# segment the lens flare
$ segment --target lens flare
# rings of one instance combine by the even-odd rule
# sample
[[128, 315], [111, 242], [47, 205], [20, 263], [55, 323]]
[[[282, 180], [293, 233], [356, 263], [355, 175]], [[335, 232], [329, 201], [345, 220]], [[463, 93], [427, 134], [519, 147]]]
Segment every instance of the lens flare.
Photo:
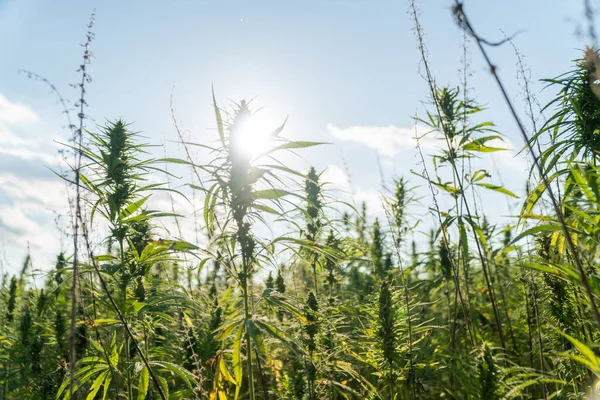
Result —
[[274, 146], [274, 140], [273, 133], [281, 124], [272, 112], [265, 109], [261, 109], [253, 114], [251, 118], [247, 121], [240, 134], [238, 145], [240, 150], [252, 159], [256, 158], [270, 149]]

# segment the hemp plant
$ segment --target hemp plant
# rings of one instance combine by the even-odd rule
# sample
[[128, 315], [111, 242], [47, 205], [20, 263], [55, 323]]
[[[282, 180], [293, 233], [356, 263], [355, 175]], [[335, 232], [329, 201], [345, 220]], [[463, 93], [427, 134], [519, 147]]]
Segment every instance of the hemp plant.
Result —
[[[433, 110], [427, 112], [427, 119], [418, 119], [432, 129], [430, 133], [439, 133], [443, 144], [439, 154], [432, 156], [436, 174], [435, 180], [420, 176], [439, 189], [449, 194], [454, 199], [454, 208], [446, 214], [439, 231], [447, 231], [449, 227], [456, 224], [460, 240], [457, 259], [461, 261], [464, 273], [468, 276], [469, 262], [469, 241], [466, 233], [470, 230], [484, 277], [487, 291], [496, 324], [499, 340], [503, 348], [506, 348], [498, 303], [492, 281], [488, 255], [489, 249], [472, 203], [467, 196], [467, 191], [473, 191], [479, 188], [493, 191], [516, 198], [517, 196], [505, 188], [487, 181], [492, 176], [485, 170], [472, 171], [464, 163], [483, 154], [505, 150], [507, 149], [489, 144], [495, 141], [502, 141], [502, 137], [494, 128], [494, 124], [489, 121], [477, 123], [472, 122], [473, 117], [485, 109], [469, 98], [460, 98], [460, 89], [446, 88], [439, 89], [432, 85], [432, 96]], [[443, 181], [441, 169], [445, 166], [450, 168], [450, 180]], [[455, 276], [455, 291], [459, 291], [458, 271], [450, 271], [448, 276]], [[465, 279], [465, 287], [468, 292], [468, 283]], [[453, 270], [453, 262], [448, 266]], [[448, 247], [446, 241], [443, 246]]]
[[[291, 195], [284, 183], [285, 176], [301, 176], [301, 174], [279, 164], [273, 153], [282, 150], [309, 147], [319, 144], [314, 142], [293, 142], [280, 137], [286, 122], [267, 135], [274, 145], [258, 156], [250, 154], [244, 146], [245, 135], [259, 134], [248, 128], [253, 115], [248, 101], [242, 100], [234, 105], [231, 113], [218, 107], [213, 93], [213, 106], [217, 123], [218, 141], [215, 146], [197, 145], [208, 150], [214, 157], [208, 164], [200, 165], [190, 160], [186, 161], [196, 172], [199, 177], [201, 172], [207, 175], [203, 185], [191, 185], [195, 189], [200, 190], [205, 194], [204, 209], [204, 219], [211, 241], [207, 253], [216, 260], [216, 252], [210, 249], [219, 249], [221, 256], [219, 260], [231, 279], [236, 282], [241, 294], [240, 309], [224, 322], [217, 337], [223, 340], [235, 330], [235, 340], [233, 346], [233, 362], [237, 399], [241, 392], [244, 373], [241, 348], [245, 349], [247, 395], [250, 400], [256, 400], [255, 379], [255, 367], [261, 370], [259, 352], [264, 351], [262, 333], [273, 335], [277, 330], [255, 315], [256, 297], [253, 292], [253, 277], [260, 267], [272, 263], [275, 243], [284, 243], [288, 238], [277, 238], [270, 242], [259, 239], [253, 231], [257, 224], [267, 224], [267, 215], [275, 219], [283, 217], [284, 197]], [[195, 143], [185, 143], [187, 147]], [[274, 163], [265, 163], [274, 160]]]
[[[319, 176], [314, 167], [311, 167], [305, 179], [305, 194], [307, 203], [305, 212], [306, 224], [306, 230], [305, 235], [307, 240], [311, 242], [316, 242], [319, 238], [321, 232], [323, 213], [323, 207], [321, 190], [321, 186], [319, 182]], [[307, 250], [308, 254], [308, 262], [313, 273], [314, 294], [318, 296], [317, 264], [320, 255], [315, 251]]]
[[[162, 183], [146, 183], [147, 175], [152, 172], [165, 172], [155, 166], [156, 160], [147, 157], [148, 144], [138, 143], [138, 135], [130, 130], [125, 121], [117, 120], [100, 128], [98, 133], [86, 132], [91, 142], [80, 147], [83, 161], [79, 175], [82, 187], [87, 191], [85, 199], [89, 201], [89, 221], [82, 220], [82, 233], [90, 259], [101, 285], [121, 324], [122, 331], [119, 339], [116, 334], [104, 336], [88, 318], [87, 324], [95, 328], [97, 342], [93, 349], [100, 352], [101, 358], [87, 357], [80, 360], [80, 369], [68, 380], [80, 379], [72, 386], [79, 389], [87, 380], [94, 379], [93, 388], [95, 392], [104, 386], [104, 394], [108, 393], [110, 383], [118, 384], [113, 377], [113, 368], [122, 371], [127, 395], [132, 399], [134, 391], [134, 360], [138, 355], [145, 365], [139, 373], [141, 381], [148, 382], [151, 376], [161, 397], [165, 398], [166, 391], [151, 367], [147, 352], [143, 354], [131, 327], [144, 324], [144, 314], [151, 315], [155, 310], [141, 308], [146, 299], [144, 280], [147, 276], [151, 265], [174, 259], [168, 254], [187, 247], [174, 241], [151, 241], [151, 222], [153, 218], [173, 215], [146, 209], [146, 204], [152, 191], [164, 189]], [[110, 253], [97, 256], [93, 254], [88, 225], [101, 226], [102, 222], [108, 224], [109, 235], [104, 239]], [[114, 296], [102, 274], [107, 274], [117, 283], [119, 290]], [[149, 389], [147, 383], [138, 387], [138, 397], [145, 396]], [[90, 279], [89, 290], [94, 291], [94, 280]], [[65, 390], [66, 380], [58, 391], [59, 395]], [[99, 262], [104, 262], [101, 272]], [[177, 368], [183, 375], [183, 368]]]

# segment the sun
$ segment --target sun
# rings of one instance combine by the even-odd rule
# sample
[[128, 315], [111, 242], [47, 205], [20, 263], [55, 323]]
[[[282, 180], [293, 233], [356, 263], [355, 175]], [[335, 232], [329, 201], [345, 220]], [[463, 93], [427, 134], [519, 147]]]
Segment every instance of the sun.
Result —
[[282, 125], [283, 120], [280, 120], [272, 111], [263, 108], [253, 113], [249, 120], [248, 120], [240, 133], [238, 145], [240, 150], [253, 160], [257, 158], [275, 146], [275, 138], [273, 132]]

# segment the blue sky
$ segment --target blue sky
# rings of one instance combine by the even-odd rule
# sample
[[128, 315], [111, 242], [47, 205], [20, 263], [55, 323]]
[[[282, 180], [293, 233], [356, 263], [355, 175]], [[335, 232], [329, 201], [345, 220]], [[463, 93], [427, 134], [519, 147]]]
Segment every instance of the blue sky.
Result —
[[[93, 8], [97, 10], [91, 69], [92, 83], [88, 88], [89, 113], [97, 123], [122, 117], [156, 144], [166, 143], [168, 156], [181, 156], [171, 118], [169, 104], [172, 92], [176, 115], [187, 136], [200, 141], [212, 141], [214, 123], [210, 105], [212, 84], [220, 103], [257, 96], [256, 104], [265, 105], [265, 113], [277, 120], [290, 116], [285, 132], [288, 137], [334, 143], [304, 153], [306, 159], [297, 165], [315, 164], [339, 190], [354, 193], [357, 201], [367, 200], [376, 217], [380, 184], [378, 157], [386, 178], [405, 174], [417, 185], [418, 179], [409, 174], [415, 166], [412, 115], [423, 115], [428, 93], [426, 82], [419, 76], [420, 60], [406, 1], [347, 0], [291, 1], [84, 1], [0, 0], [0, 236], [2, 268], [13, 272], [19, 266], [29, 244], [37, 267], [45, 269], [61, 245], [54, 218], [66, 212], [64, 186], [50, 171], [58, 147], [53, 141], [68, 137], [60, 107], [44, 85], [16, 73], [20, 69], [33, 70], [56, 84], [65, 98], [74, 99], [77, 94], [67, 85], [76, 81], [86, 23]], [[526, 1], [466, 0], [465, 9], [479, 33], [490, 40], [502, 39], [501, 29], [508, 34], [523, 30], [514, 40], [530, 70], [534, 88], [542, 103], [553, 91], [538, 93], [543, 86], [537, 80], [564, 72], [589, 41], [576, 33], [584, 24], [582, 1], [547, 0]], [[451, 18], [451, 1], [423, 1], [419, 6], [432, 69], [438, 85], [459, 85], [463, 36]], [[485, 114], [517, 149], [521, 144], [518, 133], [476, 47], [469, 43], [472, 95], [489, 109]], [[522, 110], [514, 53], [509, 46], [489, 50], [510, 93]], [[507, 154], [496, 157], [495, 165], [507, 172], [501, 178], [512, 190], [523, 191], [526, 163]], [[506, 200], [495, 196], [485, 202], [494, 218], [509, 214]]]

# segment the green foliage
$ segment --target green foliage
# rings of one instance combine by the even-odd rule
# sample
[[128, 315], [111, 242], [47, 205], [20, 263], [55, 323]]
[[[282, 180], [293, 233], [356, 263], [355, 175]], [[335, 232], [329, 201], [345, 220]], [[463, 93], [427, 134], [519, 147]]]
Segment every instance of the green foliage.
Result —
[[[260, 155], [251, 155], [240, 145], [254, 114], [245, 100], [221, 109], [212, 95], [217, 131], [216, 144], [183, 143], [210, 151], [211, 160], [149, 159], [149, 146], [123, 121], [109, 122], [96, 133], [87, 132], [82, 151], [81, 187], [85, 200], [81, 221], [84, 238], [79, 265], [74, 336], [69, 335], [69, 309], [74, 299], [64, 284], [73, 278], [73, 256], [60, 252], [44, 283], [29, 280], [33, 260], [27, 256], [20, 276], [4, 276], [0, 292], [3, 321], [0, 327], [0, 399], [266, 399], [302, 400], [381, 399], [577, 399], [592, 391], [600, 372], [597, 342], [600, 334], [590, 311], [600, 296], [600, 281], [597, 263], [600, 213], [600, 170], [597, 164], [597, 116], [596, 59], [588, 54], [589, 63], [577, 61], [575, 71], [549, 82], [560, 91], [550, 106], [558, 110], [532, 139], [540, 145], [542, 162], [559, 190], [567, 231], [545, 209], [545, 183], [537, 182], [524, 201], [519, 227], [493, 225], [479, 201], [480, 191], [515, 198], [513, 193], [495, 183], [489, 171], [472, 168], [471, 161], [504, 149], [492, 143], [503, 140], [491, 122], [481, 122], [485, 110], [459, 88], [434, 88], [432, 102], [423, 121], [443, 144], [432, 157], [434, 170], [416, 174], [436, 201], [430, 209], [434, 226], [427, 226], [422, 244], [418, 224], [431, 218], [420, 214], [409, 181], [401, 177], [393, 180], [393, 189], [381, 194], [386, 217], [370, 218], [364, 203], [357, 209], [330, 197], [315, 167], [305, 173], [293, 170], [277, 159], [280, 152], [301, 150], [318, 143], [284, 139], [283, 124], [271, 132], [272, 146]], [[193, 216], [205, 237], [196, 246], [172, 236], [157, 218], [180, 219], [178, 214], [148, 209], [156, 193], [172, 197], [181, 195], [155, 179], [169, 174], [156, 166], [160, 160], [189, 168], [196, 179], [188, 185], [203, 202]], [[584, 277], [578, 272], [566, 240], [570, 235], [584, 262]], [[542, 138], [548, 135], [555, 142], [544, 148]], [[77, 358], [70, 361], [70, 346], [75, 346]], [[67, 365], [73, 360], [76, 367], [72, 376]], [[275, 237], [264, 237], [268, 227]]]
[[7, 311], [6, 318], [7, 322], [12, 322], [14, 318], [14, 313], [16, 305], [17, 295], [17, 280], [15, 276], [11, 277], [10, 285], [8, 295], [7, 307]]
[[483, 345], [483, 347], [478, 362], [478, 370], [480, 389], [480, 398], [493, 400], [501, 398], [498, 392], [499, 382], [498, 369], [491, 350], [487, 343]]

